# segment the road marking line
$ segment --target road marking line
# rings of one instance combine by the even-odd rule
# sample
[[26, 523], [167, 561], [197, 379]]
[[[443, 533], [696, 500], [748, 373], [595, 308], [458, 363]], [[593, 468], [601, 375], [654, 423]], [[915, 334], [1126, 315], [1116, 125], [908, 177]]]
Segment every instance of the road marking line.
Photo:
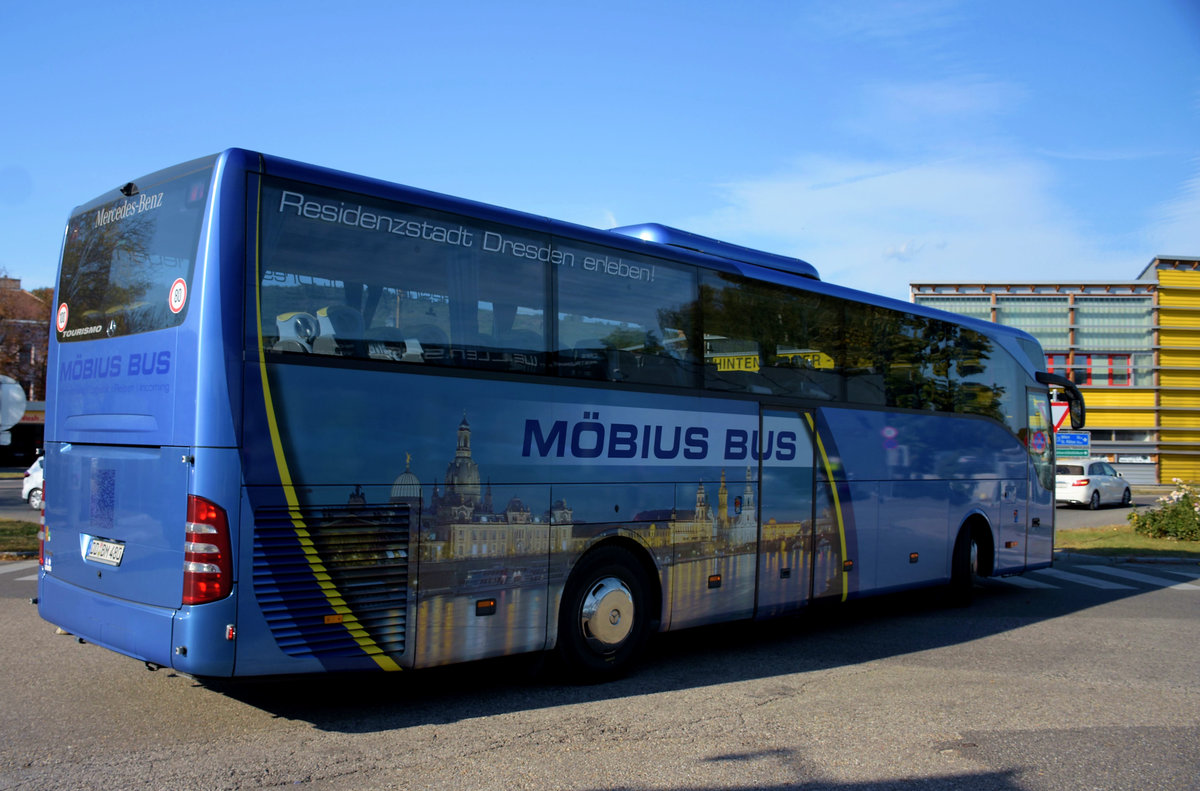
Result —
[[1079, 567], [1095, 572], [1128, 579], [1153, 585], [1162, 588], [1182, 590], [1200, 590], [1200, 586], [1187, 583], [1176, 583], [1172, 580], [1128, 570], [1106, 566], [1087, 565]]
[[1163, 568], [1156, 569], [1162, 573], [1173, 574], [1186, 577], [1195, 580], [1200, 580], [1200, 570], [1192, 570], [1161, 567]]
[[1132, 586], [1121, 584], [1056, 569], [1044, 569], [1029, 573], [1048, 576], [1057, 579], [1080, 584], [1091, 587], [1110, 590], [1137, 590]]
[[1018, 587], [1033, 589], [1059, 589], [1059, 586], [1031, 579], [1027, 577], [1013, 576], [999, 579], [1001, 582], [1014, 585]]
[[38, 575], [34, 575], [18, 578], [14, 581], [37, 581]]
[[38, 561], [34, 560], [28, 561], [20, 561], [0, 563], [0, 574], [12, 573], [17, 572], [24, 571], [37, 566]]

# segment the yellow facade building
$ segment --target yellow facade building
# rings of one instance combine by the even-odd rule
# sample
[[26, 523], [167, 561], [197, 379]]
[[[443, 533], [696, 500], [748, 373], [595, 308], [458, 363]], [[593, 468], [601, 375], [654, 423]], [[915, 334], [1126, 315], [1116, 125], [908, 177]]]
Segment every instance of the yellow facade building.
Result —
[[1135, 280], [1112, 282], [1070, 281], [1055, 283], [910, 283], [912, 302], [1017, 327], [1037, 337], [1044, 349], [1047, 370], [1068, 375], [1084, 391], [1093, 456], [1106, 457], [1133, 483], [1170, 483], [1174, 478], [1200, 482], [1200, 257], [1157, 256]]

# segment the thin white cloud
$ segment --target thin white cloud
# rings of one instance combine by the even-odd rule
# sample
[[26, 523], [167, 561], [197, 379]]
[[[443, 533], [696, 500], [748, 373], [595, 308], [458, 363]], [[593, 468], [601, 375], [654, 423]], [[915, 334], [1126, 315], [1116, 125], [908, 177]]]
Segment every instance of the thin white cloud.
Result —
[[930, 39], [936, 41], [937, 35], [962, 22], [964, 18], [958, 0], [896, 0], [892, 2], [863, 4], [838, 2], [819, 4], [807, 20], [826, 37], [880, 43], [909, 49], [916, 42]]
[[914, 240], [908, 240], [897, 246], [889, 247], [884, 253], [884, 257], [901, 261], [909, 261], [916, 257], [926, 246], [924, 243], [919, 243]]
[[909, 282], [947, 280], [964, 282], [985, 280], [1132, 279], [1141, 259], [1081, 231], [1071, 212], [1054, 197], [1052, 173], [1035, 161], [1012, 157], [993, 158], [977, 156], [922, 162], [904, 163], [813, 157], [799, 162], [786, 174], [725, 185], [726, 205], [709, 216], [697, 218], [689, 224], [719, 237], [796, 256], [812, 262], [826, 280], [903, 299], [907, 298]]
[[1058, 159], [1070, 161], [1097, 162], [1101, 163], [1135, 161], [1174, 154], [1165, 148], [1143, 149], [1124, 147], [1106, 148], [1090, 148], [1073, 150], [1049, 149], [1040, 148], [1034, 151], [1036, 155], [1052, 159]]
[[922, 82], [882, 82], [864, 86], [862, 102], [870, 107], [869, 119], [875, 123], [889, 119], [941, 125], [951, 120], [958, 122], [971, 117], [991, 117], [1008, 113], [1028, 99], [1028, 89], [1016, 83], [993, 79], [980, 75], [959, 75], [954, 77]]
[[1156, 207], [1151, 225], [1147, 233], [1153, 254], [1193, 256], [1200, 256], [1200, 158], [1192, 161], [1193, 175], [1182, 183], [1176, 196]]

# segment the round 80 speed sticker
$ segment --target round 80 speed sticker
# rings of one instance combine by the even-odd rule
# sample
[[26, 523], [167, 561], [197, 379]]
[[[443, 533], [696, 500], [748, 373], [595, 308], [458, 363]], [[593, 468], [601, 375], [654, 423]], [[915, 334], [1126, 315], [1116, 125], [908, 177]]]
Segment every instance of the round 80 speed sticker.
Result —
[[169, 294], [169, 305], [171, 312], [177, 314], [182, 310], [186, 303], [187, 297], [187, 286], [186, 281], [182, 278], [177, 278], [172, 285]]

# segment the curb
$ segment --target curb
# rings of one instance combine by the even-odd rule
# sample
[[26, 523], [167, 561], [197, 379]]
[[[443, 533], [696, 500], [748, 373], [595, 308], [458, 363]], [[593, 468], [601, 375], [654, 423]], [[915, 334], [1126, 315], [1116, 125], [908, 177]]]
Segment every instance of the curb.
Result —
[[37, 559], [38, 554], [36, 551], [16, 551], [12, 552], [0, 552], [0, 562], [5, 561], [16, 561]]
[[1114, 556], [1100, 555], [1077, 551], [1054, 549], [1053, 554], [1055, 559], [1073, 560], [1086, 559], [1095, 562], [1103, 562], [1112, 565], [1123, 563], [1165, 564], [1190, 565], [1200, 566], [1200, 561], [1193, 557], [1181, 556], [1138, 556], [1134, 555], [1122, 556]]

